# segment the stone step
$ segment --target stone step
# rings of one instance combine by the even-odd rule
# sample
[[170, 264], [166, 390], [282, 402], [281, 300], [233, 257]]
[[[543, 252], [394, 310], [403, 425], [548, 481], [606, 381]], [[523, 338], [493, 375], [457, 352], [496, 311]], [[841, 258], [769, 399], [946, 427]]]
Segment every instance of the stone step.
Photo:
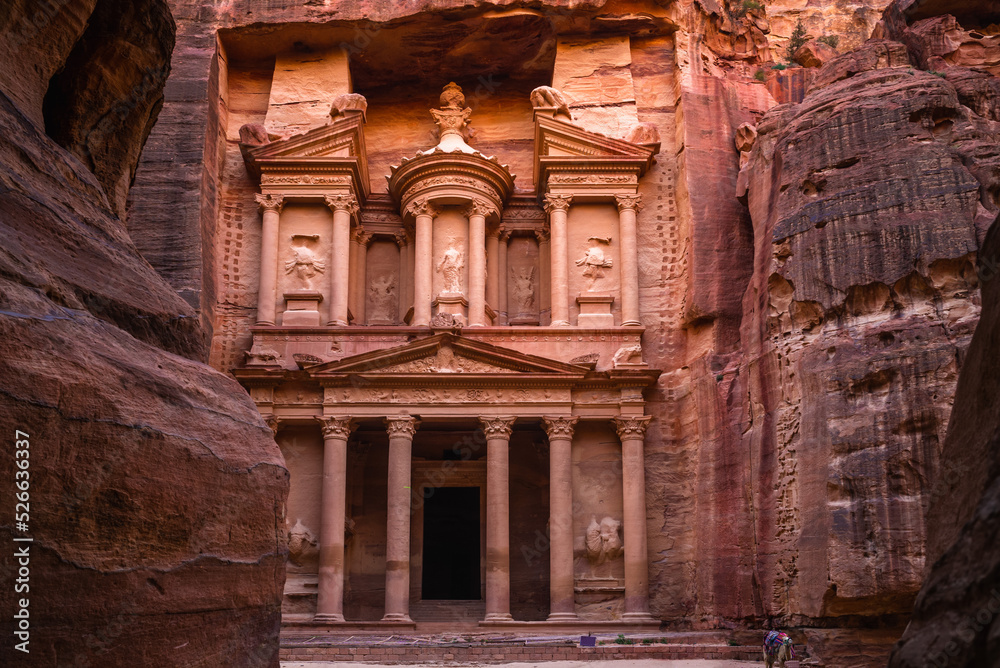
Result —
[[480, 600], [424, 600], [411, 603], [410, 608], [410, 616], [416, 622], [468, 622], [473, 620], [478, 621], [483, 619], [485, 615], [485, 602]]

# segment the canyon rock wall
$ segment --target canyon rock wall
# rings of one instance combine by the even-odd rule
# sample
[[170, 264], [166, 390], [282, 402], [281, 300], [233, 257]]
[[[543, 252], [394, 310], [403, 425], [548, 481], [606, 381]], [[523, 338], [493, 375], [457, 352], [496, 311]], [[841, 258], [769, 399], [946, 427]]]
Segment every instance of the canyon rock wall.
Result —
[[[14, 594], [15, 560], [3, 560], [3, 656], [16, 660], [13, 614], [18, 598], [30, 600], [30, 666], [226, 665], [277, 666], [277, 633], [286, 548], [280, 526], [287, 489], [287, 473], [271, 432], [237, 383], [194, 359], [204, 357], [205, 337], [193, 312], [138, 254], [119, 216], [146, 135], [155, 120], [175, 34], [169, 10], [162, 0], [123, 3], [111, 0], [86, 3], [4, 2], [0, 43], [6, 63], [25, 63], [0, 72], [0, 353], [0, 419], [10, 445], [0, 463], [0, 479], [28, 481], [27, 528], [15, 525], [13, 502], [4, 513], [0, 533], [8, 545], [26, 546], [30, 553], [30, 588]], [[28, 456], [14, 459], [15, 430], [19, 432]], [[32, 536], [32, 543], [11, 543], [12, 536]]]

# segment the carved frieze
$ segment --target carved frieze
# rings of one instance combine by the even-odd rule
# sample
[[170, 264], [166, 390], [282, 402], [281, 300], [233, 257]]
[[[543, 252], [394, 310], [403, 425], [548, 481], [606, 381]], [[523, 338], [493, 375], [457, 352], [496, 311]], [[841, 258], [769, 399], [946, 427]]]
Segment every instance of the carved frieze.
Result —
[[328, 176], [300, 175], [285, 175], [263, 174], [261, 177], [261, 186], [288, 185], [334, 185], [347, 186], [351, 185], [351, 177], [347, 176]]
[[636, 175], [622, 174], [564, 174], [552, 174], [547, 181], [551, 184], [575, 184], [598, 185], [634, 185], [638, 183], [638, 179]]

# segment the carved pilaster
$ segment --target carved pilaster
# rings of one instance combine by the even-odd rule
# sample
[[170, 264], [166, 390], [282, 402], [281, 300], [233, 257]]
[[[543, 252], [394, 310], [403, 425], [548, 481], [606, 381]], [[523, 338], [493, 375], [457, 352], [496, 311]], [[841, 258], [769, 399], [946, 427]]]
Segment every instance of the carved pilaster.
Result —
[[573, 198], [573, 195], [564, 195], [546, 194], [544, 197], [544, 210], [550, 214], [554, 211], [568, 211]]
[[317, 416], [315, 419], [320, 422], [324, 439], [331, 438], [338, 438], [346, 441], [349, 437], [354, 426], [352, 418], [345, 416], [321, 417]]
[[574, 417], [555, 416], [557, 417], [543, 417], [543, 425], [550, 440], [557, 439], [561, 439], [572, 440], [576, 424], [580, 418]]
[[614, 418], [618, 435], [621, 440], [632, 439], [643, 439], [650, 420], [652, 416], [619, 416]]
[[539, 244], [545, 243], [550, 240], [550, 231], [548, 227], [544, 227], [539, 229], [534, 230], [534, 234]]
[[278, 195], [272, 195], [256, 194], [255, 199], [261, 212], [273, 211], [279, 213], [282, 211], [286, 201], [284, 196]]
[[643, 206], [640, 195], [636, 194], [629, 194], [627, 195], [616, 195], [615, 198], [619, 212], [626, 210], [633, 210], [637, 212], [641, 210]]
[[515, 417], [504, 417], [482, 416], [479, 419], [482, 424], [487, 439], [509, 439], [513, 425], [517, 418]]
[[405, 437], [412, 440], [420, 421], [413, 416], [395, 416], [386, 418], [385, 422], [389, 438], [398, 437]]
[[334, 211], [346, 211], [352, 216], [356, 214], [359, 210], [359, 206], [356, 198], [352, 195], [328, 195], [324, 198], [327, 206]]

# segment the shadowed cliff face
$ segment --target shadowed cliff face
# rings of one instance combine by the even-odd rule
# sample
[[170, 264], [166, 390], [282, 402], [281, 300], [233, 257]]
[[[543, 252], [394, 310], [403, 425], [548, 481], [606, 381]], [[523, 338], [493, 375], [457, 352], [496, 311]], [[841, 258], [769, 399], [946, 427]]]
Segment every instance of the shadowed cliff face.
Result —
[[[3, 559], [1, 607], [14, 612], [16, 598], [30, 600], [30, 666], [230, 665], [277, 666], [277, 635], [285, 549], [281, 525], [288, 476], [272, 435], [240, 386], [194, 359], [203, 355], [204, 337], [191, 310], [138, 254], [118, 216], [145, 137], [153, 122], [173, 42], [173, 22], [163, 0], [74, 2], [4, 2], [0, 43], [7, 66], [0, 73], [0, 388], [0, 420], [11, 446], [0, 460], [0, 480], [15, 481], [14, 433], [27, 442], [29, 512], [26, 531], [5, 514], [0, 533], [9, 546], [12, 536], [30, 536], [30, 589], [14, 594], [14, 560]], [[18, 656], [11, 613], [3, 621], [2, 656]]]

